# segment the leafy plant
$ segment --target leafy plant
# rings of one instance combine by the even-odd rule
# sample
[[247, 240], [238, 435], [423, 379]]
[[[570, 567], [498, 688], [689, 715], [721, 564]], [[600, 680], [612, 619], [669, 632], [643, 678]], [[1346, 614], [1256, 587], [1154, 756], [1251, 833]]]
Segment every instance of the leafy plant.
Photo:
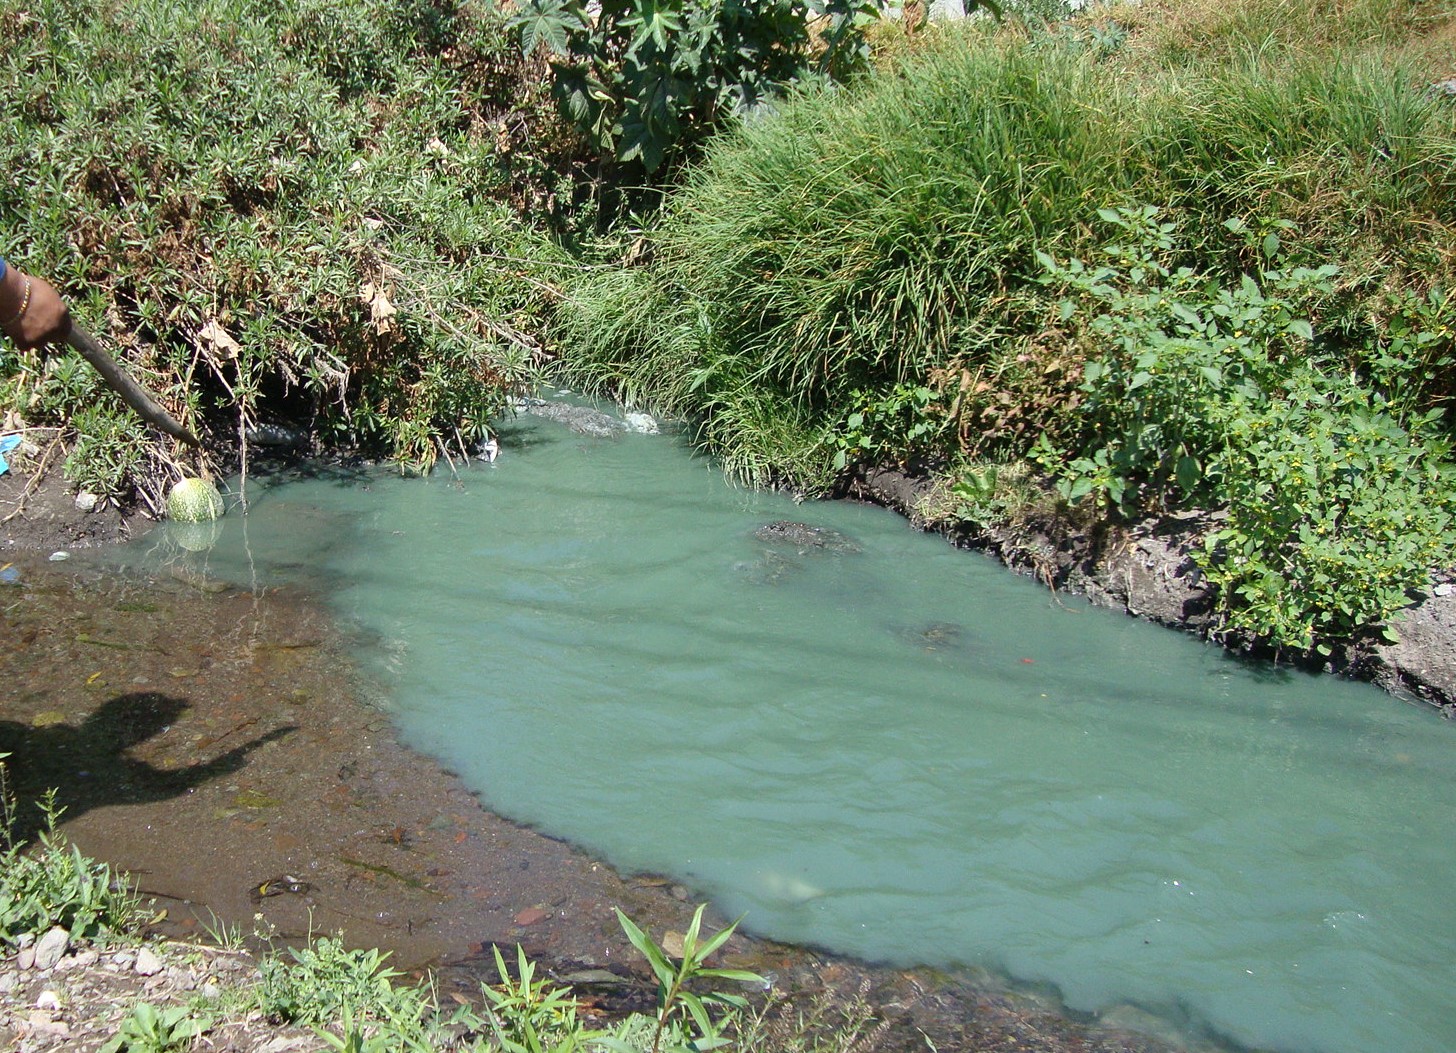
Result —
[[176, 1006], [159, 1009], [148, 1002], [137, 1003], [121, 1024], [119, 1031], [100, 1047], [98, 1053], [177, 1053], [191, 1048], [196, 1039], [211, 1027], [212, 1022], [207, 1016], [196, 1016], [188, 1006]]
[[260, 964], [260, 978], [257, 991], [258, 1009], [271, 1017], [308, 1026], [325, 1024], [346, 1013], [357, 1019], [386, 1019], [402, 997], [391, 981], [402, 974], [385, 966], [388, 954], [375, 949], [359, 950], [347, 949], [339, 938], [324, 937], [313, 939], [304, 948], [288, 948], [290, 961], [278, 955], [267, 955]]
[[[1245, 274], [1236, 285], [1224, 286], [1186, 266], [1173, 269], [1167, 261], [1173, 250], [1176, 226], [1152, 205], [1101, 209], [1098, 216], [1117, 233], [1094, 267], [1074, 259], [1063, 265], [1039, 251], [1046, 283], [1076, 291], [1081, 296], [1060, 301], [1061, 321], [1086, 328], [1085, 341], [1093, 345], [1085, 362], [1080, 434], [1072, 437], [1073, 456], [1062, 462], [1044, 441], [1036, 453], [1059, 477], [1063, 497], [1072, 503], [1093, 494], [1128, 513], [1163, 502], [1174, 487], [1185, 502], [1205, 501], [1218, 492], [1216, 474], [1228, 441], [1220, 408], [1234, 398], [1244, 405], [1255, 405], [1279, 389], [1283, 377], [1309, 355], [1314, 333], [1299, 309], [1327, 290], [1336, 268], [1265, 269], [1257, 279]], [[1279, 243], [1271, 232], [1263, 242], [1272, 259]], [[1245, 224], [1231, 220], [1229, 230], [1242, 233]]]
[[60, 813], [51, 794], [41, 803], [45, 824], [38, 837], [38, 850], [30, 851], [13, 836], [14, 807], [8, 800], [5, 808], [4, 851], [0, 853], [0, 940], [14, 944], [22, 934], [39, 935], [58, 925], [68, 930], [73, 938], [94, 937], [122, 931], [135, 917], [136, 898], [111, 867], [85, 857], [75, 845], [67, 845], [54, 828]]
[[1401, 423], [1426, 413], [1432, 408], [1446, 410], [1456, 395], [1452, 366], [1456, 364], [1456, 291], [1436, 285], [1422, 292], [1404, 289], [1393, 294], [1387, 310], [1384, 331], [1368, 335], [1351, 366], [1366, 376], [1371, 387], [1381, 393], [1390, 411]]
[[857, 407], [849, 412], [833, 439], [835, 450], [833, 467], [840, 472], [852, 464], [862, 462], [883, 463], [890, 460], [901, 461], [932, 448], [936, 440], [949, 424], [945, 413], [936, 403], [936, 393], [924, 385], [898, 384], [884, 397], [878, 398], [865, 391], [856, 392], [851, 401]]
[[568, 991], [534, 979], [534, 965], [517, 945], [517, 976], [513, 979], [498, 947], [493, 947], [500, 983], [495, 986], [482, 985], [482, 993], [488, 1002], [486, 1019], [500, 1048], [507, 1053], [540, 1053], [544, 1050], [567, 1053], [581, 1048], [597, 1035], [585, 1031], [578, 1015], [578, 1004]]
[[1034, 511], [1046, 512], [1056, 499], [1047, 492], [1028, 461], [986, 462], [962, 465], [951, 477], [947, 492], [952, 505], [948, 508], [932, 494], [931, 500], [935, 506], [929, 513], [932, 517], [949, 516], [986, 527], [1025, 521]]
[[[1324, 652], [1392, 616], [1455, 543], [1449, 444], [1438, 436], [1439, 409], [1417, 414], [1402, 401], [1403, 425], [1384, 394], [1367, 386], [1358, 373], [1332, 368], [1317, 351], [1316, 332], [1300, 310], [1328, 292], [1336, 268], [1277, 268], [1285, 225], [1229, 222], [1225, 228], [1260, 251], [1270, 266], [1229, 286], [1165, 261], [1175, 248], [1175, 226], [1150, 205], [1103, 211], [1100, 217], [1124, 235], [1105, 249], [1100, 266], [1042, 258], [1051, 280], [1081, 294], [1062, 301], [1061, 319], [1088, 344], [1081, 426], [1059, 444], [1044, 435], [1032, 453], [1055, 477], [1065, 500], [1096, 498], [1129, 514], [1172, 503], [1224, 509], [1225, 517], [1196, 558], [1221, 603], [1222, 631], [1269, 642], [1277, 648]], [[1396, 355], [1411, 370], [1426, 358], [1404, 347], [1369, 357], [1376, 364]]]
[[[736, 922], [699, 943], [699, 936], [705, 905], [699, 905], [683, 938], [681, 957], [674, 963], [671, 955], [618, 909], [617, 917], [630, 942], [644, 956], [658, 981], [658, 1010], [649, 1053], [658, 1053], [665, 1036], [673, 1034], [676, 1026], [686, 1028], [690, 1021], [699, 1034], [691, 1040], [673, 1044], [697, 1051], [711, 1049], [725, 1044], [720, 1024], [713, 1019], [708, 1007], [719, 1005], [742, 1009], [747, 1003], [741, 996], [717, 991], [703, 995], [689, 989], [689, 984], [702, 979], [728, 980], [763, 985], [764, 978], [748, 970], [708, 967], [705, 960], [731, 937], [737, 926]], [[618, 1048], [627, 1048], [618, 1042]]]
[[[581, 0], [525, 0], [514, 19], [524, 52], [546, 51], [551, 57], [555, 92], [564, 111], [606, 155], [654, 173], [670, 157], [702, 141], [727, 115], [748, 112], [811, 73], [841, 77], [864, 66], [868, 55], [861, 29], [878, 15], [878, 4], [864, 0], [773, 0], [752, 4], [723, 0], [611, 0], [593, 5]], [[817, 58], [814, 20], [824, 23], [817, 35]]]
[[1449, 447], [1431, 437], [1407, 432], [1367, 392], [1309, 371], [1294, 379], [1287, 394], [1256, 409], [1230, 414], [1230, 452], [1221, 468], [1228, 516], [1208, 537], [1197, 561], [1220, 597], [1225, 630], [1269, 640], [1277, 646], [1329, 654], [1332, 642], [1350, 639], [1410, 604], [1410, 590], [1427, 582], [1430, 568], [1444, 564], [1456, 540], [1456, 471], [1449, 462]]

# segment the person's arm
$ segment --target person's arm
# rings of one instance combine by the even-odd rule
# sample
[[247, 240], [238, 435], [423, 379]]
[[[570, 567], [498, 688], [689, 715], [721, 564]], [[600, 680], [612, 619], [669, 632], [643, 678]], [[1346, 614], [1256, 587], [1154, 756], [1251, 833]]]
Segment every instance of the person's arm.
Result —
[[71, 326], [68, 309], [55, 289], [43, 279], [29, 275], [0, 259], [0, 328], [19, 348], [28, 349], [65, 341]]

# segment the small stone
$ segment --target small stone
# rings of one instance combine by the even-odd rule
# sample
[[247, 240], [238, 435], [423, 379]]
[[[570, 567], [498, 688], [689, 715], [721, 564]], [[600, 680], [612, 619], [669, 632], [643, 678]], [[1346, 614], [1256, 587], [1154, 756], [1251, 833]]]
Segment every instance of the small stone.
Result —
[[1433, 590], [1435, 596], [1442, 597], [1449, 596], [1456, 592], [1456, 585], [1449, 583], [1442, 583], [1435, 586]]
[[303, 1038], [291, 1037], [277, 1037], [258, 1047], [256, 1053], [289, 1053], [306, 1048], [307, 1040]]
[[73, 504], [77, 510], [84, 513], [90, 513], [96, 510], [100, 501], [99, 495], [85, 491], [81, 491], [77, 495]]
[[14, 971], [7, 971], [0, 974], [0, 995], [9, 995], [18, 989], [20, 980], [18, 972]]
[[31, 970], [34, 966], [36, 950], [32, 944], [21, 948], [18, 953], [17, 958], [17, 967], [22, 970]]
[[53, 969], [70, 947], [70, 936], [67, 930], [58, 926], [52, 928], [40, 938], [35, 948], [34, 967], [42, 971]]
[[69, 553], [65, 551], [54, 551], [49, 557], [49, 561], [54, 562], [60, 562], [69, 559]]
[[72, 956], [64, 957], [53, 967], [58, 972], [89, 968], [97, 963], [100, 955], [94, 950], [87, 950]]
[[36, 1008], [40, 1010], [53, 1011], [58, 1011], [61, 1007], [61, 1003], [59, 997], [55, 991], [47, 989], [42, 991], [38, 997], [36, 1003]]
[[148, 948], [144, 947], [138, 950], [133, 968], [134, 972], [142, 976], [153, 976], [161, 972], [164, 966], [160, 958]]
[[200, 990], [201, 996], [207, 999], [215, 1000], [221, 997], [222, 991], [221, 987], [217, 984], [212, 982], [208, 982], [203, 984]]
[[120, 950], [112, 957], [109, 967], [113, 968], [119, 971], [130, 971], [136, 960], [136, 953], [129, 950]]
[[687, 888], [681, 885], [673, 885], [670, 890], [671, 895], [676, 899], [683, 902], [687, 901], [689, 897], [689, 892]]
[[632, 412], [624, 414], [624, 421], [630, 431], [642, 434], [660, 434], [660, 429], [658, 423], [650, 414]]
[[530, 907], [518, 912], [513, 919], [515, 924], [519, 926], [529, 926], [539, 923], [549, 917], [549, 912], [539, 907]]
[[680, 959], [684, 956], [685, 942], [684, 934], [674, 931], [669, 931], [664, 934], [661, 943], [662, 950], [671, 957]]

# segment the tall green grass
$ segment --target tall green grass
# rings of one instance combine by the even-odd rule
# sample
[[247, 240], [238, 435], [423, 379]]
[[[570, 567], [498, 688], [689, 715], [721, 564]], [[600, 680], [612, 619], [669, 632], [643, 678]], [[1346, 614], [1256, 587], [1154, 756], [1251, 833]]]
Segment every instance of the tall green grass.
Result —
[[[852, 90], [810, 96], [715, 143], [651, 238], [651, 264], [626, 274], [592, 273], [568, 288], [557, 329], [572, 379], [704, 420], [704, 436], [746, 477], [817, 489], [831, 480], [829, 437], [865, 393], [888, 393], [898, 382], [936, 383], [960, 412], [974, 412], [977, 390], [1032, 403], [1033, 427], [1005, 435], [1014, 447], [1076, 410], [1071, 384], [1049, 393], [1041, 379], [1049, 346], [1060, 339], [1035, 253], [1086, 256], [1105, 238], [1096, 210], [1134, 202], [1153, 203], [1177, 217], [1189, 266], [1231, 280], [1260, 261], [1260, 242], [1230, 240], [1224, 221], [1241, 218], [1254, 230], [1281, 230], [1287, 263], [1340, 265], [1339, 288], [1310, 310], [1358, 368], [1382, 329], [1387, 296], [1449, 280], [1456, 269], [1456, 107], [1427, 91], [1422, 68], [1400, 63], [1393, 49], [1332, 34], [1308, 49], [1274, 46], [1255, 33], [1234, 47], [1226, 33], [1208, 62], [1152, 62], [1103, 21], [1093, 27], [1032, 33], [967, 28]], [[1391, 18], [1403, 5], [1371, 0], [1361, 8]]]

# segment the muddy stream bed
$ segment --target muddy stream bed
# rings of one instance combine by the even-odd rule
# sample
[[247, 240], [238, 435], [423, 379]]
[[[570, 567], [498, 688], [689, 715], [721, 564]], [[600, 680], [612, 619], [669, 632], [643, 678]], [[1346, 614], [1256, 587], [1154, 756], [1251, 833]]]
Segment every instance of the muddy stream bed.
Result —
[[[85, 852], [126, 871], [163, 918], [155, 926], [165, 935], [202, 938], [221, 925], [297, 943], [309, 933], [342, 932], [350, 944], [389, 949], [397, 966], [438, 972], [444, 992], [471, 992], [494, 975], [492, 945], [521, 945], [556, 979], [575, 984], [585, 1003], [609, 1014], [649, 1006], [652, 992], [614, 917], [618, 907], [660, 938], [690, 920], [696, 892], [653, 875], [625, 875], [567, 844], [492, 815], [447, 770], [400, 745], [318, 597], [305, 584], [253, 590], [240, 583], [182, 575], [126, 576], [80, 552], [61, 564], [11, 550], [0, 556], [0, 751], [10, 751], [12, 790], [26, 802], [52, 788], [65, 812], [61, 830]], [[821, 994], [845, 1002], [864, 996], [881, 1022], [872, 1048], [962, 1050], [1164, 1050], [1182, 1047], [1140, 1030], [1146, 1020], [1080, 1022], [1058, 1012], [1053, 999], [1007, 989], [989, 975], [883, 969], [802, 949], [734, 936], [725, 960], [774, 978], [774, 990], [805, 1005]], [[38, 815], [31, 809], [21, 823], [32, 831]]]

